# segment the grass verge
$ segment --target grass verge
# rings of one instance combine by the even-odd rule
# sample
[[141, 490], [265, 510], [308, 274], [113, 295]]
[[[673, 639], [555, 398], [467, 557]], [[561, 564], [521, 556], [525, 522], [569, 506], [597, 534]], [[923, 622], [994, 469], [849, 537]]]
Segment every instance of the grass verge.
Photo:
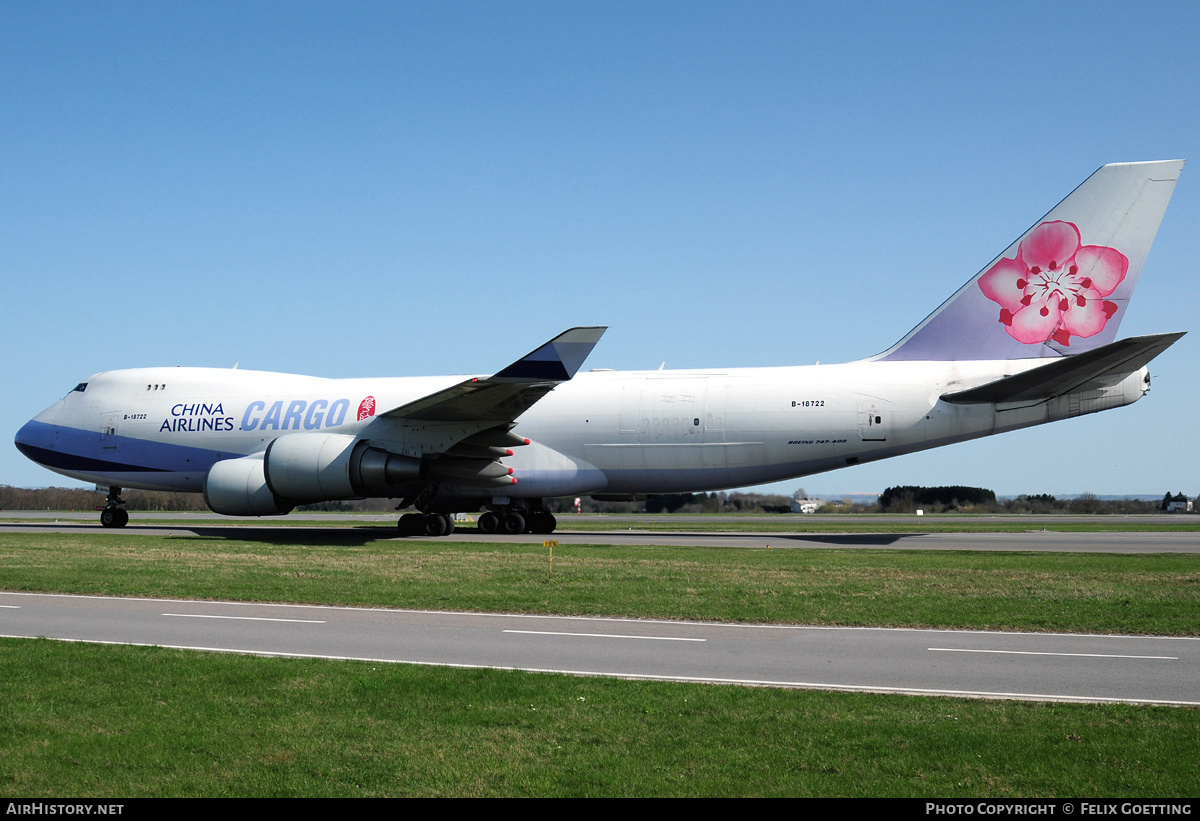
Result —
[[[590, 516], [576, 517], [565, 513], [558, 518], [560, 532], [608, 532], [619, 531], [721, 533], [929, 534], [942, 533], [1021, 533], [1046, 530], [1052, 532], [1152, 532], [1175, 533], [1200, 532], [1200, 517], [1132, 516], [1039, 516], [931, 515], [925, 517], [863, 514], [836, 516], [693, 515], [689, 514]], [[364, 514], [348, 518], [338, 515], [310, 514], [306, 516], [245, 518], [223, 517], [218, 519], [181, 516], [177, 518], [139, 518], [139, 511], [130, 513], [133, 523], [158, 527], [193, 527], [202, 526], [272, 528], [295, 530], [299, 528], [371, 529], [379, 539], [395, 536], [396, 515]], [[0, 516], [0, 522], [24, 524], [66, 522], [98, 524], [98, 514], [78, 514], [67, 512], [58, 517], [24, 518]], [[473, 528], [469, 521], [464, 527]]]
[[887, 521], [858, 516], [840, 521], [809, 521], [798, 519], [776, 521], [724, 519], [680, 518], [655, 519], [648, 516], [643, 520], [613, 520], [603, 519], [581, 520], [560, 519], [559, 529], [586, 532], [604, 532], [628, 530], [654, 532], [718, 532], [904, 534], [968, 533], [1024, 533], [1035, 531], [1099, 533], [1104, 532], [1200, 532], [1200, 521], [1156, 522], [1133, 519], [1106, 519], [1098, 517], [1095, 521], [1023, 521], [1019, 519], [992, 520], [975, 517], [956, 519]]
[[[299, 659], [270, 659], [32, 640], [0, 640], [0, 792], [10, 797], [518, 795], [1049, 797], [1186, 797], [1195, 795], [1194, 752], [1200, 742], [1200, 709], [1052, 704], [760, 689]], [[266, 539], [0, 533], [0, 589], [114, 595], [825, 624], [864, 624], [1200, 635], [1200, 556], [1159, 555], [559, 546], [550, 579], [547, 550], [539, 546], [377, 539], [370, 529], [287, 533]]]
[[254, 796], [640, 796], [1189, 797], [1196, 793], [1194, 754], [1200, 735], [1200, 710], [904, 697], [578, 678], [538, 674], [296, 659], [251, 658], [148, 648], [71, 644], [42, 640], [0, 640], [0, 792], [9, 797]]
[[275, 539], [251, 541], [230, 537], [178, 537], [59, 534], [0, 534], [0, 589], [104, 595], [285, 602], [496, 612], [615, 616], [697, 620], [1184, 635], [1200, 635], [1200, 556], [1189, 554], [1152, 555], [819, 549], [755, 550], [715, 547], [559, 545], [550, 576], [549, 551], [540, 545], [373, 539], [358, 531], [281, 533]]

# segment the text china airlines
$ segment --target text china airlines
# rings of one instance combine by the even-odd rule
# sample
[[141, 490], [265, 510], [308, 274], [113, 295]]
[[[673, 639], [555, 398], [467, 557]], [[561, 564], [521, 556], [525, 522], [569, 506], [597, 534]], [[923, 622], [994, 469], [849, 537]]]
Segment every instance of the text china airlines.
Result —
[[[302, 399], [278, 400], [269, 405], [263, 400], [255, 400], [248, 404], [242, 417], [240, 429], [244, 431], [265, 430], [313, 430], [338, 427], [344, 423], [351, 404], [350, 399], [343, 398], [335, 400], [317, 399], [310, 402]], [[234, 417], [227, 416], [222, 403], [179, 403], [171, 407], [170, 414], [160, 425], [160, 432], [234, 431]], [[356, 419], [360, 421], [375, 415], [375, 399], [369, 395], [360, 402]]]

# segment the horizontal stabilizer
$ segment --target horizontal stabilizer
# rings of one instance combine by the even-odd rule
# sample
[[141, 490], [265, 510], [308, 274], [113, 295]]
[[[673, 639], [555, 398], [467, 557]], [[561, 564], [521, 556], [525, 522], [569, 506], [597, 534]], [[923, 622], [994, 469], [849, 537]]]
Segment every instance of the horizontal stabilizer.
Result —
[[1071, 357], [1066, 357], [1015, 375], [1003, 378], [979, 387], [941, 396], [942, 401], [958, 404], [990, 403], [1046, 400], [1069, 393], [1088, 382], [1109, 375], [1123, 378], [1141, 368], [1183, 336], [1183, 332], [1129, 338]]
[[436, 422], [511, 422], [560, 383], [572, 379], [605, 331], [606, 327], [577, 327], [564, 332], [529, 354], [490, 377], [471, 379], [388, 411], [381, 416]]

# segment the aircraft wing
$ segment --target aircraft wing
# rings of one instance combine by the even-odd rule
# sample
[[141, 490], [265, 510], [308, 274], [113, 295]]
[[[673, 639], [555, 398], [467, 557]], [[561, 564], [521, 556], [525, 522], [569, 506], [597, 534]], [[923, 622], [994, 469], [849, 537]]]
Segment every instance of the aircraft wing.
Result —
[[582, 365], [607, 328], [601, 327], [576, 327], [564, 332], [492, 376], [469, 379], [451, 387], [392, 409], [380, 416], [430, 422], [512, 422], [561, 382], [570, 380]]
[[1047, 400], [1071, 392], [1087, 382], [1108, 375], [1119, 375], [1123, 377], [1138, 370], [1177, 341], [1184, 332], [1127, 338], [1072, 357], [1065, 357], [1021, 373], [994, 381], [979, 387], [943, 395], [941, 399], [951, 403], [960, 404]]

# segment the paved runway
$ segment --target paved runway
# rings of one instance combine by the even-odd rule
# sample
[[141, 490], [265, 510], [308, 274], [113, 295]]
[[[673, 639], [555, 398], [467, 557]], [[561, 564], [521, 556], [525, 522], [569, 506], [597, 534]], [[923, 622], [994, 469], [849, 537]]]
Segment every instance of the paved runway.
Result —
[[[639, 530], [631, 523], [629, 530], [605, 531], [570, 530], [569, 521], [551, 536], [527, 534], [516, 536], [479, 534], [472, 525], [458, 530], [450, 538], [463, 541], [540, 544], [550, 538], [562, 544], [647, 545], [759, 548], [850, 548], [952, 550], [1147, 553], [1200, 553], [1200, 532], [1117, 532], [1083, 533], [1042, 530], [1042, 525], [1032, 524], [1029, 531], [1017, 533], [858, 534], [842, 533], [667, 532]], [[122, 529], [104, 529], [95, 523], [72, 520], [53, 522], [0, 522], [0, 532], [89, 533], [99, 538], [146, 535], [199, 535], [204, 537], [276, 542], [286, 533], [338, 533], [342, 542], [351, 534], [358, 534], [364, 542], [382, 538], [397, 538], [391, 517], [370, 522], [358, 517], [341, 530], [305, 527], [303, 519], [288, 527], [216, 523], [221, 519], [198, 515], [195, 524], [154, 524], [152, 517]]]
[[1096, 702], [1119, 701], [1200, 706], [1200, 639], [796, 626], [764, 626], [615, 619], [548, 617], [10, 593], [0, 593], [0, 633], [5, 637], [45, 637], [68, 640], [163, 646], [223, 652], [527, 670], [574, 674], [874, 692]]
[[[0, 592], [0, 635], [154, 645], [227, 652], [531, 670], [576, 674], [826, 689], [1074, 701], [1116, 701], [1200, 705], [1200, 638], [1138, 637], [793, 626], [764, 626], [609, 619], [445, 613], [372, 609], [107, 598]], [[1036, 529], [1012, 534], [868, 534], [599, 532], [571, 531], [569, 525], [550, 537], [561, 543], [714, 546], [754, 548], [882, 548], [907, 549], [1079, 551], [1137, 553], [1200, 552], [1200, 533], [1063, 533]], [[78, 521], [3, 523], [0, 531], [87, 533], [103, 539], [173, 533], [276, 542], [288, 533], [358, 535], [365, 541], [395, 537], [358, 516], [344, 529], [219, 524], [202, 516], [185, 526], [155, 523], [149, 520], [117, 531]], [[485, 536], [468, 527], [451, 538], [483, 542], [519, 541], [541, 543], [547, 536]]]

